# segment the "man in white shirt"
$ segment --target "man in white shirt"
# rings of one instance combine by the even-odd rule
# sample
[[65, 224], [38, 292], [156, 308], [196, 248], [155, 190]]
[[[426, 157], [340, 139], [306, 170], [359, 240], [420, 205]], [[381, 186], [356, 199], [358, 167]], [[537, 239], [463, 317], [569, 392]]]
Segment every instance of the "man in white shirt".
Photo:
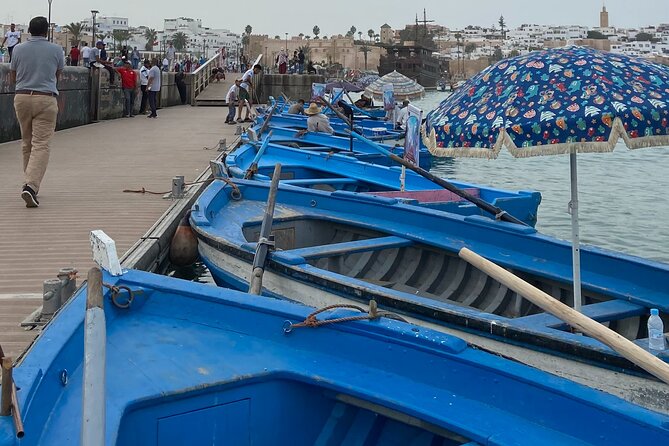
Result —
[[91, 49], [88, 45], [87, 42], [83, 42], [83, 45], [81, 51], [81, 56], [83, 60], [83, 66], [87, 68], [91, 67], [90, 66], [90, 59]]
[[229, 109], [228, 115], [225, 122], [230, 125], [235, 125], [235, 116], [236, 106], [235, 102], [239, 100], [239, 92], [241, 81], [241, 79], [236, 79], [234, 84], [230, 88], [226, 96], [226, 101], [228, 105]]
[[[256, 64], [253, 68], [246, 71], [242, 77], [240, 86], [238, 112], [239, 117], [238, 122], [252, 122], [249, 115], [252, 105], [252, 98], [251, 93], [253, 86], [253, 79], [254, 75], [259, 74], [262, 70], [262, 65]], [[241, 120], [242, 110], [243, 106], [248, 103], [244, 120]]]
[[149, 105], [151, 109], [151, 113], [146, 117], [151, 118], [156, 118], [157, 116], [156, 109], [157, 111], [157, 95], [161, 88], [161, 78], [162, 74], [159, 67], [159, 62], [157, 58], [152, 59], [152, 66], [148, 73], [148, 77], [147, 90], [149, 95], [148, 98]]
[[10, 26], [10, 31], [5, 32], [5, 37], [0, 47], [4, 47], [5, 43], [7, 43], [7, 47], [9, 56], [9, 58], [7, 62], [11, 62], [12, 53], [14, 48], [17, 44], [21, 42], [21, 31], [16, 31], [14, 22]]
[[168, 47], [166, 51], [166, 58], [168, 62], [167, 64], [168, 70], [166, 71], [172, 71], [176, 54], [176, 49], [174, 48], [172, 43], [170, 42]]
[[151, 64], [149, 60], [145, 59], [143, 64], [139, 71], [140, 79], [140, 86], [142, 95], [141, 98], [141, 103], [140, 107], [139, 114], [144, 114], [146, 111], [147, 102], [148, 98], [148, 93], [147, 88], [149, 76], [149, 72], [151, 68]]
[[396, 118], [395, 127], [399, 129], [406, 130], [406, 122], [408, 118], [408, 110], [409, 100], [404, 100], [397, 114]]
[[311, 103], [307, 109], [303, 112], [308, 116], [307, 121], [307, 132], [322, 132], [327, 133], [331, 135], [334, 134], [334, 130], [331, 126], [329, 120], [327, 116], [321, 113], [321, 108], [315, 103]]

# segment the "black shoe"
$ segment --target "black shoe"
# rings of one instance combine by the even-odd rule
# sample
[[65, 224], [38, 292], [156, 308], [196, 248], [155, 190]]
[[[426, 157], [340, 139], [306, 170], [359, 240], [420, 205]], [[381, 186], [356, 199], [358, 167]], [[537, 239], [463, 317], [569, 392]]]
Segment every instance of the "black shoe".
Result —
[[30, 208], [34, 208], [39, 206], [39, 202], [36, 195], [37, 195], [32, 188], [26, 185], [24, 186], [21, 194], [21, 198], [25, 201], [26, 207]]

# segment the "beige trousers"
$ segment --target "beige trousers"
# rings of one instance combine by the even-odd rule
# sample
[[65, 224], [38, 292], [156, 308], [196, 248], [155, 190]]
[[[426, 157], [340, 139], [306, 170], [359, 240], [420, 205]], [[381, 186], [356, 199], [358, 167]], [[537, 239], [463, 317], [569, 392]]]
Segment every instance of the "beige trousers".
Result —
[[49, 96], [39, 95], [16, 94], [14, 100], [14, 106], [20, 126], [22, 137], [22, 145], [24, 180], [24, 184], [29, 186], [37, 193], [46, 171], [49, 159], [49, 143], [54, 133], [58, 111], [57, 98]]

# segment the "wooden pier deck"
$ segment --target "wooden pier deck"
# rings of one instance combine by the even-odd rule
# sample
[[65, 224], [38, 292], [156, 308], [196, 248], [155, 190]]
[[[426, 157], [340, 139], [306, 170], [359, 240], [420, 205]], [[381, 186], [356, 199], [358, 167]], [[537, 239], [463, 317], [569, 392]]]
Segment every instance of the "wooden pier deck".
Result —
[[183, 174], [186, 182], [193, 181], [208, 165], [208, 161], [218, 156], [219, 140], [225, 138], [229, 146], [237, 138], [234, 134], [236, 127], [223, 124], [228, 108], [180, 106], [159, 110], [157, 119], [148, 119], [143, 116], [101, 122], [57, 132], [52, 140], [50, 163], [39, 194], [40, 208], [28, 209], [20, 196], [22, 177], [20, 141], [0, 144], [0, 277], [0, 343], [8, 355], [18, 355], [34, 337], [19, 327], [19, 323], [41, 304], [42, 281], [55, 277], [61, 267], [76, 267], [82, 278], [93, 264], [88, 240], [91, 229], [102, 229], [116, 241], [120, 256], [146, 232], [173, 202], [159, 195], [124, 193], [124, 189], [164, 192], [171, 190], [171, 178]]

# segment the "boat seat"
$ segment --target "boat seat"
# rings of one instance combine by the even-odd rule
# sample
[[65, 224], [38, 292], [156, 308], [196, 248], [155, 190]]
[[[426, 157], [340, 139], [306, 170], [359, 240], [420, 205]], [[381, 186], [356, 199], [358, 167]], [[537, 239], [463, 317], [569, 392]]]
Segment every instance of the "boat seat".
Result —
[[306, 261], [335, 256], [394, 248], [404, 247], [412, 245], [413, 241], [401, 237], [391, 236], [387, 236], [354, 241], [315, 246], [282, 251], [273, 253], [281, 257], [300, 258]]
[[[626, 301], [616, 299], [582, 306], [581, 311], [584, 315], [598, 322], [604, 322], [616, 320], [637, 316], [648, 313], [648, 309], [643, 306]], [[515, 321], [526, 325], [562, 329], [566, 328], [566, 324], [563, 321], [552, 315], [547, 313], [540, 313], [516, 318]]]
[[283, 184], [288, 184], [298, 186], [306, 186], [316, 184], [336, 184], [340, 185], [347, 184], [356, 184], [359, 182], [355, 179], [349, 178], [309, 178], [307, 179], [292, 179], [283, 181]]
[[[450, 202], [465, 201], [465, 199], [445, 189], [436, 189], [432, 190], [408, 191], [394, 191], [372, 192], [365, 192], [368, 194], [386, 197], [417, 200], [418, 202], [425, 203]], [[466, 188], [465, 191], [476, 198], [480, 197], [480, 190], [477, 188]]]

